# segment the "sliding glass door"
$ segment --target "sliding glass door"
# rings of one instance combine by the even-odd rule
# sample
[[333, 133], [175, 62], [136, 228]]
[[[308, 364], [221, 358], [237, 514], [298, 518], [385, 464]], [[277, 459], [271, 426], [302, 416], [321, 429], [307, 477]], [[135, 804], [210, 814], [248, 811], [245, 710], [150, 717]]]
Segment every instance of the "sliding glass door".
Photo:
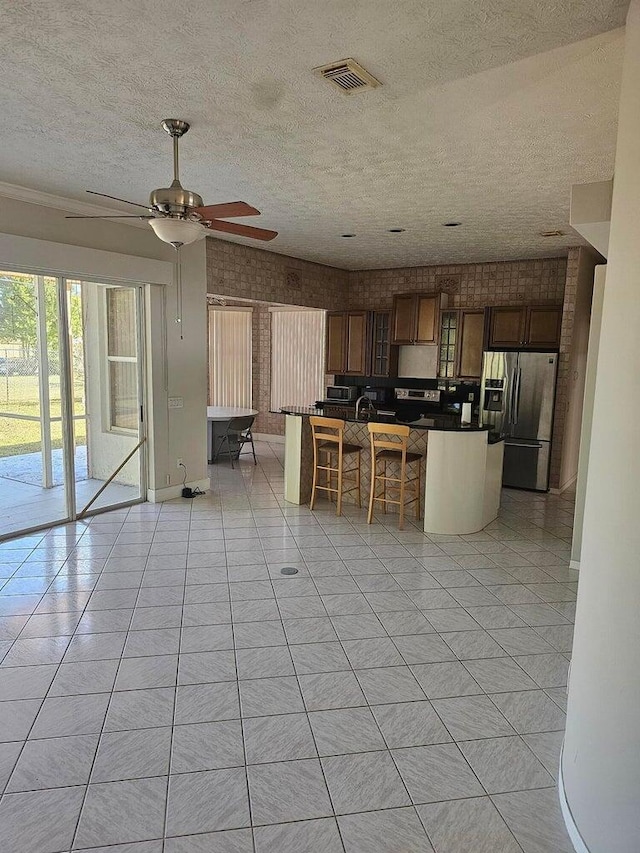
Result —
[[146, 498], [143, 407], [142, 287], [135, 285], [110, 285], [14, 271], [0, 272], [0, 538], [26, 530], [82, 517], [86, 513]]
[[65, 487], [67, 464], [64, 434], [61, 371], [61, 350], [62, 342], [59, 303], [59, 281], [54, 277], [4, 271], [0, 273], [0, 535], [13, 533], [22, 529], [65, 520], [69, 517], [67, 494]]

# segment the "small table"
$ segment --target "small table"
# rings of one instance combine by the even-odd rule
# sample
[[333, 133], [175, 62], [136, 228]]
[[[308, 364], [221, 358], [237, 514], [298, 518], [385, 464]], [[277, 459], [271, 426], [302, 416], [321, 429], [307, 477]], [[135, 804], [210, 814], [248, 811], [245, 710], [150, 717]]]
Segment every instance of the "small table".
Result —
[[213, 464], [217, 458], [218, 452], [222, 439], [226, 432], [230, 421], [234, 418], [238, 417], [257, 416], [259, 411], [253, 409], [237, 407], [209, 406], [207, 409], [208, 433], [208, 442], [207, 455], [209, 464]]

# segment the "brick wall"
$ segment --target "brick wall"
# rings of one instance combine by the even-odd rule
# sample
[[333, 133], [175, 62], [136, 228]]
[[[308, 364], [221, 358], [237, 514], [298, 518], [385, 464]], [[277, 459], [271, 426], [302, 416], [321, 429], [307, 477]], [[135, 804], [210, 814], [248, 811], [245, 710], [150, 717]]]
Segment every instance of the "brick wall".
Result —
[[252, 347], [253, 389], [254, 407], [260, 411], [254, 426], [254, 432], [282, 435], [284, 431], [284, 416], [269, 414], [270, 397], [271, 323], [269, 305], [283, 304], [337, 310], [347, 306], [349, 277], [346, 271], [277, 254], [260, 249], [207, 238], [207, 293], [223, 296], [232, 300], [250, 301], [254, 310]]
[[211, 294], [216, 294], [231, 298], [336, 310], [345, 307], [348, 297], [348, 275], [346, 271], [228, 242], [207, 238], [207, 291]]
[[394, 294], [414, 291], [439, 292], [443, 291], [449, 293], [449, 305], [453, 307], [482, 307], [490, 305], [509, 305], [535, 302], [562, 303], [566, 273], [566, 258], [550, 258], [536, 260], [378, 270], [353, 271], [349, 275], [349, 303], [352, 308], [390, 307]]

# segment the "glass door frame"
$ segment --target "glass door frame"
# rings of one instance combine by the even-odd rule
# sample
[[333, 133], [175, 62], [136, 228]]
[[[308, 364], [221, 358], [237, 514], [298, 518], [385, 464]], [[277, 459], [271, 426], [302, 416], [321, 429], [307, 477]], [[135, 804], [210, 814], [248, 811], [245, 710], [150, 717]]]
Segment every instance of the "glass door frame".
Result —
[[[148, 403], [146, 375], [145, 294], [147, 285], [142, 282], [115, 280], [104, 277], [90, 277], [82, 275], [60, 274], [12, 264], [7, 271], [31, 275], [36, 279], [36, 304], [41, 312], [42, 289], [37, 283], [46, 278], [55, 281], [57, 290], [57, 313], [59, 328], [59, 344], [61, 407], [60, 418], [51, 418], [50, 412], [45, 413], [49, 423], [61, 421], [66, 515], [46, 523], [18, 529], [7, 534], [0, 533], [0, 541], [23, 536], [36, 531], [70, 523], [105, 512], [142, 503], [147, 500], [148, 445], [147, 422]], [[68, 292], [68, 281], [132, 289], [135, 294], [136, 322], [138, 410], [138, 441], [142, 442], [137, 450], [140, 492], [138, 497], [113, 503], [106, 507], [89, 508], [85, 513], [77, 505], [75, 473], [75, 443], [74, 426], [75, 420], [88, 419], [87, 414], [75, 416], [73, 410], [73, 380]], [[40, 410], [41, 433], [43, 431], [44, 413]], [[45, 446], [41, 450], [44, 465]]]

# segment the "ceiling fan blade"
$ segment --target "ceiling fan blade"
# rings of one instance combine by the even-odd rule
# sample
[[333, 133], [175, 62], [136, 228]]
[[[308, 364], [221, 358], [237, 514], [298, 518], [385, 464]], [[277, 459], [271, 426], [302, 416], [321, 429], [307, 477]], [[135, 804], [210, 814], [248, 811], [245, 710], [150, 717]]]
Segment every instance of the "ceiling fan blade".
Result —
[[102, 197], [107, 198], [143, 208], [149, 211], [149, 207], [150, 206], [134, 202], [110, 195], [102, 193], [96, 191], [86, 190], [87, 193], [96, 195]]
[[122, 215], [117, 215], [91, 216], [79, 215], [65, 216], [66, 219], [101, 219], [124, 218], [132, 218], [140, 220], [146, 220], [151, 219], [156, 217], [150, 214], [146, 215]]
[[260, 215], [260, 211], [246, 203], [241, 201], [202, 206], [194, 209], [194, 212], [200, 215], [203, 219], [228, 218]]
[[223, 232], [259, 240], [269, 241], [278, 236], [278, 232], [244, 225], [237, 223], [232, 223], [219, 220], [212, 220], [207, 227], [211, 230]]

